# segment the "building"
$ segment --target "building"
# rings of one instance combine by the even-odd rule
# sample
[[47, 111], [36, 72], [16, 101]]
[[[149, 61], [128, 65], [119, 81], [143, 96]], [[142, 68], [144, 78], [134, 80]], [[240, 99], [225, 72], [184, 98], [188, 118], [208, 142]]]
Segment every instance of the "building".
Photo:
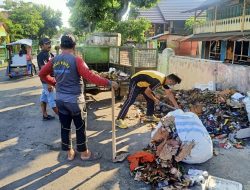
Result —
[[194, 12], [195, 18], [203, 12], [206, 12], [206, 20], [204, 23], [194, 26], [193, 35], [187, 40], [202, 41], [202, 58], [222, 61], [226, 63], [230, 63], [242, 65], [250, 65], [250, 48], [249, 44], [250, 38], [250, 0], [208, 0], [196, 8], [186, 11], [189, 12]]
[[184, 29], [185, 21], [192, 16], [193, 16], [192, 12], [185, 12], [184, 14], [184, 11], [200, 6], [204, 0], [160, 0], [155, 6], [149, 9], [141, 9], [140, 8], [138, 17], [141, 18], [145, 18], [152, 22], [152, 27], [148, 33], [148, 36], [151, 37], [168, 32], [170, 34], [174, 34], [185, 35], [186, 33]]
[[166, 48], [170, 48], [174, 50], [175, 54], [175, 55], [184, 56], [199, 57], [200, 54], [199, 49], [199, 42], [195, 41], [188, 41], [184, 40], [188, 37], [183, 36], [165, 33], [166, 34], [161, 34], [151, 37], [147, 39], [147, 48], [158, 48], [158, 52], [160, 53]]
[[5, 28], [3, 23], [0, 23], [0, 64], [1, 64], [7, 59], [7, 55], [6, 44], [9, 43], [9, 36], [6, 30], [5, 29]]

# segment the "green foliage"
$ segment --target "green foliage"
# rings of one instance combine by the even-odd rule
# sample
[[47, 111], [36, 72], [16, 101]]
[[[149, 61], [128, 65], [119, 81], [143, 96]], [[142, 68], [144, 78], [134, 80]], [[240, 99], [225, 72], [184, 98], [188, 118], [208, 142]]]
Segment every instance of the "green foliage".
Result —
[[111, 20], [104, 22], [98, 26], [99, 31], [108, 32], [114, 32], [121, 33], [122, 35], [122, 43], [125, 43], [128, 39], [131, 40], [141, 43], [145, 42], [145, 33], [151, 26], [150, 22], [148, 20], [144, 19], [140, 18], [142, 19], [137, 19], [129, 20], [125, 21], [115, 22]]
[[193, 33], [193, 29], [194, 25], [198, 24], [202, 24], [205, 23], [205, 19], [197, 19], [195, 23], [195, 21], [194, 17], [190, 17], [189, 19], [185, 21], [185, 30], [188, 34], [192, 34]]
[[[109, 21], [111, 20], [115, 22], [119, 22], [124, 14], [127, 10], [128, 9], [130, 0], [68, 0], [67, 4], [70, 8], [72, 14], [70, 22], [73, 27], [79, 30], [83, 30], [90, 29], [93, 31], [97, 25], [101, 24], [104, 22]], [[147, 7], [147, 8], [152, 6], [159, 0], [131, 0], [132, 6], [139, 7]]]
[[[76, 32], [80, 34], [84, 31], [88, 29], [90, 23], [87, 19], [87, 18], [83, 16], [85, 13], [86, 12], [85, 7], [83, 7], [79, 5], [80, 1], [75, 1], [73, 5], [73, 1], [72, 0], [71, 5], [75, 6], [73, 7], [75, 8], [71, 8], [75, 11], [71, 11], [71, 16], [69, 21], [71, 24], [75, 29]], [[70, 2], [67, 3], [70, 4]]]
[[16, 7], [14, 7], [11, 11], [9, 18], [13, 23], [15, 26], [16, 24], [14, 35], [15, 33], [16, 37], [29, 38], [33, 38], [33, 39], [38, 37], [38, 33], [41, 27], [42, 28], [44, 25], [44, 21], [41, 16], [41, 15], [34, 5], [30, 3], [19, 2], [21, 3]]
[[11, 28], [13, 27], [13, 24], [11, 20], [7, 18], [6, 17], [1, 11], [0, 14], [0, 22], [3, 23], [5, 28], [8, 33], [11, 32]]
[[132, 2], [135, 6], [140, 7], [150, 8], [151, 7], [157, 3], [159, 1], [157, 0], [132, 0]]
[[54, 11], [54, 10], [48, 7], [44, 6], [38, 6], [38, 9], [41, 15], [43, 20], [44, 20], [44, 26], [40, 28], [39, 33], [38, 31], [38, 36], [40, 37], [47, 36], [51, 38], [55, 35], [57, 34], [59, 27], [63, 26], [62, 25], [61, 17], [62, 13], [58, 11]]
[[5, 0], [3, 5], [0, 6], [0, 8], [4, 8], [2, 9], [7, 10], [9, 11], [13, 9], [18, 7], [18, 2], [11, 0]]
[[51, 37], [55, 35], [58, 31], [58, 27], [61, 27], [62, 24], [61, 19], [61, 13], [45, 6], [31, 3], [26, 3], [21, 1], [5, 0], [3, 5], [0, 7], [7, 11], [8, 16], [1, 14], [0, 17], [0, 21], [4, 23], [11, 37], [11, 41], [22, 38], [26, 38], [37, 39], [43, 36], [47, 36]]

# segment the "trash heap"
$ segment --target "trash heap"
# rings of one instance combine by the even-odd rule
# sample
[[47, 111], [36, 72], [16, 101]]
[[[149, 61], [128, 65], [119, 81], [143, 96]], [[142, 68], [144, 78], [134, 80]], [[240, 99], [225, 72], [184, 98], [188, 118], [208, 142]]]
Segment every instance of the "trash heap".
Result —
[[[240, 149], [244, 147], [244, 142], [236, 139], [236, 132], [241, 129], [249, 128], [248, 114], [245, 108], [244, 101], [245, 96], [231, 89], [220, 91], [215, 91], [217, 92], [206, 90], [194, 89], [192, 90], [180, 90], [175, 92], [175, 96], [181, 108], [186, 112], [193, 112], [198, 115], [202, 122], [213, 139], [214, 144], [222, 148], [228, 149], [233, 146]], [[163, 105], [157, 105], [155, 108], [156, 115], [160, 118], [164, 116], [169, 112], [174, 111]], [[171, 102], [164, 96], [164, 91], [160, 90], [156, 90], [156, 95], [161, 101], [171, 106]], [[140, 112], [145, 113], [146, 104], [144, 101], [144, 104], [140, 104]], [[141, 101], [140, 97], [138, 101]]]
[[108, 72], [102, 72], [98, 73], [98, 72], [93, 70], [93, 72], [104, 78], [114, 81], [124, 81], [129, 79], [130, 75], [126, 73], [122, 72], [124, 71], [117, 70], [114, 68], [110, 68]]
[[199, 184], [203, 183], [206, 179], [201, 175], [195, 176], [198, 174], [185, 174], [183, 167], [178, 163], [191, 153], [191, 151], [194, 146], [194, 142], [182, 142], [178, 136], [176, 130], [173, 116], [171, 116], [162, 118], [162, 126], [154, 133], [153, 133], [150, 145], [143, 151], [141, 151], [129, 156], [128, 159], [130, 163], [130, 167], [131, 173], [134, 177], [135, 180], [144, 182], [152, 185], [153, 189], [159, 189], [169, 190], [173, 189], [178, 190], [183, 190], [198, 183]]

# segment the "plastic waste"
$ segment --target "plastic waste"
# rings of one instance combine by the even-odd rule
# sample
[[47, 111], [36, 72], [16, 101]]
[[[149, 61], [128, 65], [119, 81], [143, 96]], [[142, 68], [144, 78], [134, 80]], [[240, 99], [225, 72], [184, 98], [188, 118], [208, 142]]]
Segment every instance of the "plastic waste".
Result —
[[250, 92], [246, 93], [249, 95], [247, 97], [243, 99], [243, 104], [244, 102], [245, 106], [248, 116], [248, 120], [250, 121], [250, 95], [249, 97], [250, 93]]
[[177, 110], [167, 114], [175, 117], [175, 123], [177, 132], [179, 137], [182, 142], [190, 142], [194, 141], [195, 144], [189, 156], [188, 156], [182, 161], [189, 164], [202, 163], [203, 163], [212, 158], [213, 154], [213, 144], [208, 132], [196, 114], [189, 112], [185, 112], [185, 113], [181, 110]]
[[205, 182], [209, 175], [207, 171], [205, 171], [194, 169], [190, 169], [189, 168], [187, 177], [190, 181], [191, 179], [191, 184], [189, 185], [194, 186], [196, 184], [200, 185], [205, 183]]
[[234, 94], [230, 97], [234, 100], [239, 101], [244, 98], [246, 97], [244, 96], [243, 95], [239, 93], [236, 93]]

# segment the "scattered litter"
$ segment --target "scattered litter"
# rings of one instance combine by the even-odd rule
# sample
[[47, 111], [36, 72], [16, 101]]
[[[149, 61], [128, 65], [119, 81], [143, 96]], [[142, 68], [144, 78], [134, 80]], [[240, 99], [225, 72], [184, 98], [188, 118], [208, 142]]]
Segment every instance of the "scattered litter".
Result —
[[246, 97], [244, 96], [243, 95], [239, 93], [236, 93], [232, 95], [231, 98], [238, 101], [242, 100], [242, 99]]
[[[175, 96], [179, 104], [183, 111], [179, 110], [172, 111], [172, 109], [165, 105], [171, 105], [171, 103], [165, 96], [164, 91], [158, 90], [154, 93], [163, 104], [156, 105], [155, 110], [155, 115], [162, 119], [153, 131], [151, 135], [151, 141], [148, 147], [143, 150], [148, 156], [148, 160], [141, 157], [128, 157], [130, 164], [131, 173], [136, 180], [151, 184], [153, 189], [174, 190], [183, 190], [195, 185], [199, 185], [209, 190], [222, 189], [241, 190], [243, 186], [239, 183], [211, 176], [206, 171], [190, 169], [187, 173], [179, 162], [194, 163], [202, 163], [214, 156], [220, 155], [219, 148], [230, 149], [233, 147], [240, 149], [244, 148], [244, 141], [240, 139], [250, 137], [249, 121], [246, 109], [245, 96], [242, 94], [230, 89], [224, 90], [219, 92], [215, 92], [207, 90], [194, 89], [185, 91], [181, 90], [176, 92]], [[136, 100], [135, 106], [137, 110], [136, 116], [141, 123], [145, 122], [146, 104], [144, 97], [140, 95]], [[149, 127], [154, 128], [156, 124], [148, 125]], [[190, 131], [192, 128], [194, 132]]]
[[109, 72], [102, 72], [98, 73], [97, 71], [91, 70], [95, 73], [101, 76], [102, 77], [115, 81], [121, 81], [128, 80], [130, 77], [131, 76], [119, 70], [118, 71], [114, 68], [109, 68]]
[[[180, 106], [184, 112], [192, 112], [198, 115], [203, 124], [206, 128], [213, 140], [213, 144], [217, 147], [228, 149], [232, 147], [241, 147], [237, 144], [241, 143], [240, 139], [246, 138], [250, 137], [249, 118], [250, 120], [250, 97], [246, 97], [243, 93], [239, 93], [232, 89], [228, 89], [221, 91], [216, 92], [207, 90], [194, 89], [192, 90], [180, 90], [175, 92], [175, 96]], [[164, 104], [156, 105], [155, 110], [155, 115], [159, 118], [161, 118], [173, 110], [165, 105], [171, 105], [171, 103], [166, 97], [164, 93], [161, 89], [155, 90], [155, 94], [160, 100]], [[145, 123], [144, 117], [146, 110], [146, 104], [143, 96], [137, 98], [137, 102], [135, 106], [139, 109], [141, 114], [139, 118], [141, 123]]]
[[206, 190], [242, 190], [242, 184], [234, 181], [232, 181], [225, 179], [212, 176], [209, 176], [207, 181], [205, 183]]
[[[185, 172], [179, 162], [191, 161], [192, 158], [199, 163], [204, 162], [212, 156], [206, 157], [207, 152], [209, 152], [206, 147], [203, 147], [205, 142], [209, 137], [208, 133], [206, 134], [208, 137], [204, 138], [204, 143], [200, 135], [195, 134], [193, 135], [201, 139], [199, 140], [192, 137], [193, 140], [189, 139], [189, 135], [177, 132], [181, 129], [178, 123], [178, 119], [175, 119], [180, 115], [184, 113], [179, 110], [173, 111], [173, 115], [168, 115], [162, 118], [160, 123], [157, 125], [156, 129], [152, 132], [150, 145], [142, 151], [137, 152], [134, 154], [128, 157], [130, 164], [130, 169], [133, 176], [135, 180], [139, 181], [143, 181], [148, 184], [150, 184], [156, 189], [172, 189], [183, 190], [195, 184], [204, 183], [206, 177], [198, 176], [196, 177], [185, 175]], [[197, 151], [197, 147], [202, 148], [205, 153], [200, 153], [196, 155]], [[186, 136], [186, 141], [181, 141], [181, 135]], [[189, 160], [186, 158], [190, 155], [194, 155]], [[191, 129], [196, 129], [194, 124]], [[209, 145], [210, 149], [212, 150], [212, 145]], [[192, 130], [187, 133], [192, 134]], [[183, 114], [181, 118], [184, 118]], [[203, 126], [204, 130], [206, 128]], [[200, 157], [201, 159], [197, 158]]]

